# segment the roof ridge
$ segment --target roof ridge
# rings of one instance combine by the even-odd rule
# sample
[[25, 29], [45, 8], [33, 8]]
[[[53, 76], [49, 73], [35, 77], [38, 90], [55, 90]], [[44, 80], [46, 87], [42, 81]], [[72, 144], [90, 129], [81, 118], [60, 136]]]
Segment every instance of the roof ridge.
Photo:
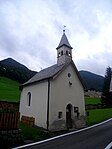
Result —
[[72, 48], [69, 42], [65, 33], [64, 31], [63, 34], [61, 38], [60, 42], [57, 48], [55, 49], [58, 49], [63, 46], [65, 45], [66, 46], [71, 49], [72, 49]]

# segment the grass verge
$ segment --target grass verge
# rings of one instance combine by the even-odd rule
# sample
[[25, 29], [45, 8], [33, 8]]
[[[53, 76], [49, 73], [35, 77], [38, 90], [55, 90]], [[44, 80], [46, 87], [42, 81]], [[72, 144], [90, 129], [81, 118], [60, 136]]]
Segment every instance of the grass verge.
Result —
[[50, 137], [51, 135], [51, 133], [43, 130], [42, 128], [35, 127], [29, 126], [25, 124], [20, 124], [20, 128], [22, 131], [23, 140], [28, 140], [39, 141]]
[[89, 112], [89, 116], [86, 117], [87, 125], [93, 125], [101, 122], [106, 120], [110, 118], [112, 118], [112, 108], [107, 108], [109, 109], [100, 109], [90, 110], [86, 110]]

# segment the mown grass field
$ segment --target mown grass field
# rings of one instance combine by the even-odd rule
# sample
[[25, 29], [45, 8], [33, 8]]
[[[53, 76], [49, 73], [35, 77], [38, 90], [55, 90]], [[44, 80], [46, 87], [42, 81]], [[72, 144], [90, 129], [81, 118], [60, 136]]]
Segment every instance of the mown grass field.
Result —
[[[89, 116], [86, 116], [87, 125], [93, 125], [108, 119], [111, 118], [112, 118], [112, 108], [107, 108], [109, 109], [101, 109], [87, 110], [86, 113], [89, 112]], [[101, 102], [100, 98], [85, 97], [85, 102], [86, 106], [88, 104], [100, 104]]]
[[100, 98], [87, 97], [85, 97], [85, 102], [86, 106], [88, 104], [97, 104], [101, 103], [101, 102]]
[[112, 118], [112, 108], [107, 108], [109, 109], [101, 109], [87, 110], [86, 113], [88, 111], [89, 112], [89, 116], [86, 117], [87, 124], [90, 125], [96, 124], [100, 122], [104, 121], [110, 118]]
[[20, 97], [19, 84], [18, 82], [10, 80], [10, 79], [4, 77], [0, 77], [0, 100], [15, 101], [19, 101]]

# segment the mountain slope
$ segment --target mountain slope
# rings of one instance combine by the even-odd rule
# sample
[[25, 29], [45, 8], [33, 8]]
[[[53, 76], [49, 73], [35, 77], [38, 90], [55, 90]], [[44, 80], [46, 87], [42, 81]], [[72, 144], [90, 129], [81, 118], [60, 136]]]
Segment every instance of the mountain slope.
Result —
[[13, 58], [8, 58], [6, 59], [5, 59], [1, 61], [0, 62], [0, 75], [11, 79], [16, 81], [20, 83], [24, 83], [25, 82], [29, 79], [34, 75], [37, 73], [34, 71], [29, 70], [27, 67], [12, 59]]
[[80, 74], [83, 81], [85, 85], [87, 90], [90, 89], [94, 89], [98, 91], [102, 91], [102, 89], [104, 81], [104, 77], [101, 76], [87, 71], [79, 71]]
[[[20, 83], [23, 83], [30, 79], [31, 77], [37, 73], [37, 72], [29, 70], [27, 67], [12, 59], [12, 58], [9, 58], [5, 59], [1, 61], [0, 62], [0, 76], [6, 77], [10, 79], [14, 80]], [[103, 91], [102, 90], [104, 79], [105, 78], [101, 76], [87, 71], [79, 71], [80, 74], [85, 85], [87, 90], [90, 89], [94, 89], [99, 91]]]
[[10, 67], [15, 68], [28, 69], [27, 67], [22, 64], [11, 58], [6, 58], [8, 59], [5, 59], [1, 61], [0, 62], [1, 64], [5, 66], [8, 65]]

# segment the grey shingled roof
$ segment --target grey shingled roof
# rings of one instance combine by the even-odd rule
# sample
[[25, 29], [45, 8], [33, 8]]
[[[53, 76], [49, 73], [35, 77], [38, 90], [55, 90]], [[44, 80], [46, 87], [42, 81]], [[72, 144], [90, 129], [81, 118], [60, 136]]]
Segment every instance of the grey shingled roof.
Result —
[[73, 61], [71, 61], [64, 64], [60, 65], [58, 65], [56, 64], [52, 66], [42, 70], [35, 75], [29, 80], [25, 83], [20, 86], [20, 88], [31, 84], [34, 83], [41, 81], [46, 80], [53, 77], [58, 74], [62, 71], [71, 63], [80, 81], [83, 87], [85, 88], [85, 85], [84, 85], [80, 75]]
[[63, 46], [65, 45], [66, 46], [72, 49], [72, 48], [69, 42], [65, 33], [63, 33], [61, 40], [57, 48], [55, 49], [58, 49]]
[[52, 66], [42, 70], [35, 75], [29, 80], [25, 83], [20, 86], [25, 86], [31, 84], [35, 82], [37, 82], [48, 79], [48, 78], [52, 78], [54, 76], [64, 68], [65, 64], [59, 65], [56, 64]]

